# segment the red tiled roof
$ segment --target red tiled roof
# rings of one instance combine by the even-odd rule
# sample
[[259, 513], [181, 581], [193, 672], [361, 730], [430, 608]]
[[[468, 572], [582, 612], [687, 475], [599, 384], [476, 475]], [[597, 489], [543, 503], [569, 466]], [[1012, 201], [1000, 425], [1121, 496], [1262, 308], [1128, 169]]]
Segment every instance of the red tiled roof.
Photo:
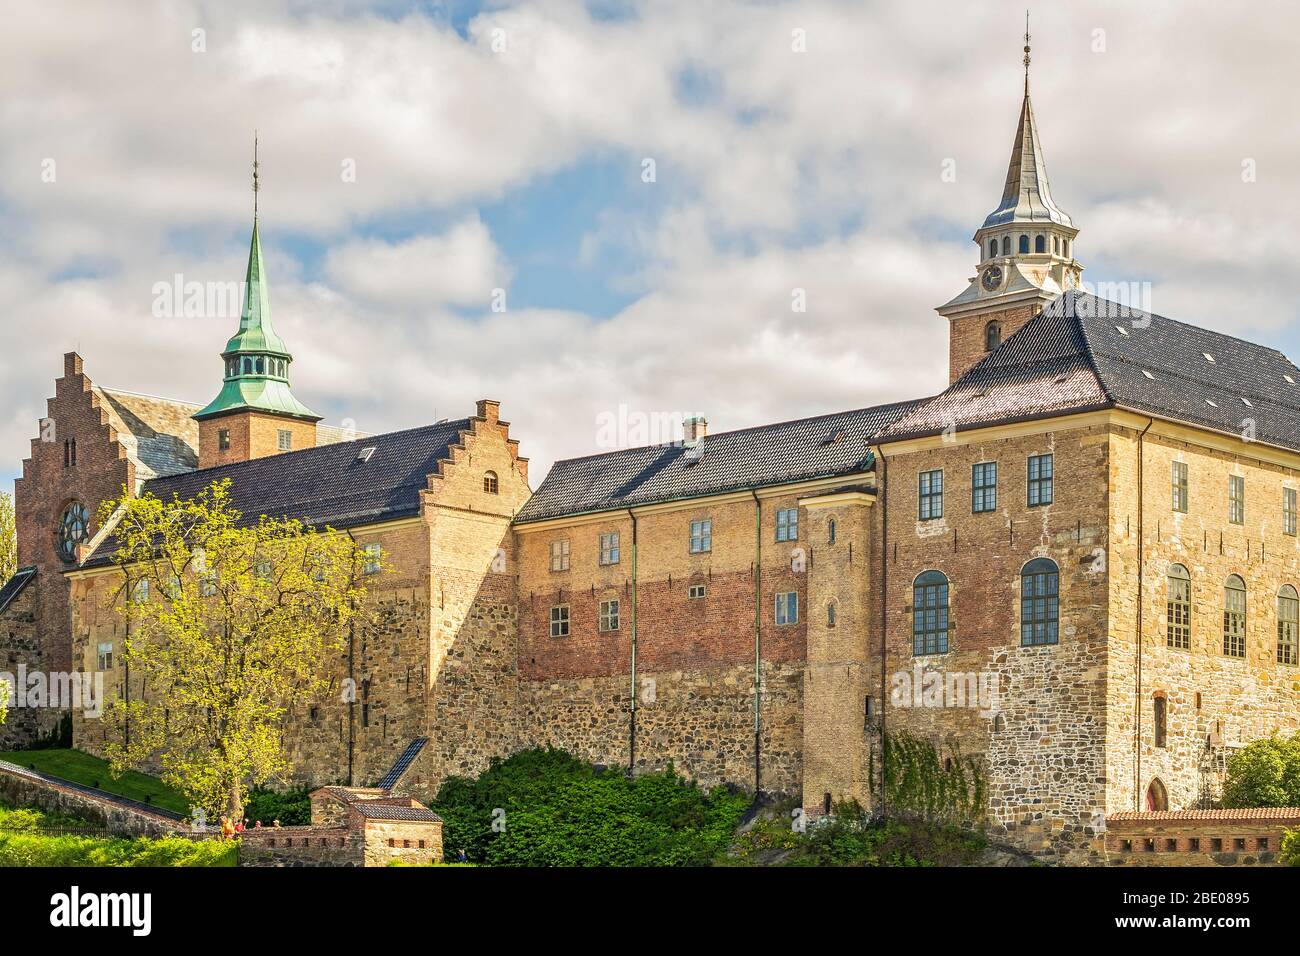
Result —
[[1270, 821], [1274, 820], [1300, 822], [1300, 807], [1267, 807], [1261, 808], [1213, 809], [1165, 811], [1122, 811], [1106, 815], [1107, 822], [1153, 822], [1176, 821]]

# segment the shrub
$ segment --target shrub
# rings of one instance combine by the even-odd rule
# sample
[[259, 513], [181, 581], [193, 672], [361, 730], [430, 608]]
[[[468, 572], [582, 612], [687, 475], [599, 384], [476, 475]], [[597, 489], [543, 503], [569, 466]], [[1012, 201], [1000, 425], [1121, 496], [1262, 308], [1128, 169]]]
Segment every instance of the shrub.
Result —
[[452, 777], [445, 781], [431, 807], [444, 818], [443, 843], [447, 859], [454, 861], [463, 847], [470, 862], [522, 866], [666, 866], [707, 864], [730, 840], [732, 832], [751, 800], [743, 793], [720, 786], [706, 792], [676, 774], [671, 766], [665, 771], [630, 779], [620, 770], [597, 769], [562, 751], [533, 749], [496, 761], [476, 780]]
[[263, 788], [254, 787], [250, 791], [244, 810], [246, 820], [250, 826], [259, 819], [267, 826], [277, 819], [283, 826], [300, 825], [310, 824], [310, 797], [307, 789], [278, 792]]
[[1300, 829], [1290, 830], [1285, 833], [1282, 841], [1279, 862], [1284, 865], [1296, 867], [1300, 867]]
[[55, 867], [164, 867], [185, 866], [208, 867], [238, 865], [238, 844], [232, 841], [194, 841], [178, 837], [152, 838], [101, 838], [69, 835], [55, 836], [24, 832], [0, 832], [0, 866]]
[[[889, 816], [934, 825], [967, 828], [978, 826], [984, 819], [987, 800], [987, 781], [982, 761], [977, 757], [963, 755], [955, 744], [951, 746], [949, 757], [941, 760], [939, 748], [931, 741], [904, 733], [885, 734], [883, 750], [886, 805]], [[880, 782], [873, 766], [871, 776], [873, 791], [878, 795]]]
[[1255, 741], [1233, 754], [1228, 760], [1222, 802], [1227, 808], [1245, 808], [1271, 806], [1300, 806], [1300, 731], [1288, 737], [1276, 734], [1268, 738]]

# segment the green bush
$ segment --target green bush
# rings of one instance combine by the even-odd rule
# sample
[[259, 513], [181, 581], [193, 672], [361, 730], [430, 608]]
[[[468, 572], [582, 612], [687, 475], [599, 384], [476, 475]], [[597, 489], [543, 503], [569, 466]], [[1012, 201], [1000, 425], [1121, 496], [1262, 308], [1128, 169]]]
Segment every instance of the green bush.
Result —
[[478, 779], [448, 778], [430, 807], [444, 819], [443, 842], [446, 859], [454, 862], [463, 847], [470, 862], [514, 866], [671, 866], [708, 864], [727, 844], [751, 800], [744, 794], [721, 786], [706, 792], [676, 774], [673, 769], [630, 779], [619, 769], [599, 770], [562, 751], [534, 749], [495, 762]]
[[57, 836], [23, 832], [0, 832], [0, 866], [51, 867], [169, 867], [184, 866], [207, 867], [238, 865], [238, 846], [235, 842], [210, 840], [194, 841], [177, 837], [159, 838], [101, 838], [69, 835]]
[[1300, 867], [1300, 829], [1287, 831], [1283, 837], [1279, 859], [1280, 863], [1287, 866]]
[[[884, 780], [887, 811], [890, 817], [937, 826], [952, 826], [967, 829], [979, 826], [984, 819], [987, 801], [987, 779], [981, 758], [963, 755], [955, 745], [950, 748], [949, 757], [941, 759], [939, 748], [929, 740], [901, 732], [886, 735], [884, 741]], [[879, 794], [879, 781], [873, 753], [871, 776], [873, 793]]]
[[306, 789], [278, 792], [254, 786], [250, 791], [245, 807], [245, 819], [250, 827], [259, 820], [268, 826], [277, 819], [283, 826], [306, 825], [310, 823], [310, 791]]
[[1300, 806], [1300, 731], [1288, 737], [1276, 734], [1268, 738], [1255, 741], [1233, 754], [1228, 760], [1222, 803], [1226, 808], [1235, 808]]

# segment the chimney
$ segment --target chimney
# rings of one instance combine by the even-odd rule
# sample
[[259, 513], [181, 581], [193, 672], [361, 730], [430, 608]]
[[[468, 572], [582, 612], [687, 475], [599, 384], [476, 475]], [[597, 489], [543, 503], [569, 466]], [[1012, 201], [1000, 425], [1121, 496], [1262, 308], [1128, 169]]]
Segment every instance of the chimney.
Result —
[[707, 435], [708, 427], [707, 419], [700, 415], [696, 415], [685, 419], [683, 423], [684, 443], [689, 446], [693, 446]]

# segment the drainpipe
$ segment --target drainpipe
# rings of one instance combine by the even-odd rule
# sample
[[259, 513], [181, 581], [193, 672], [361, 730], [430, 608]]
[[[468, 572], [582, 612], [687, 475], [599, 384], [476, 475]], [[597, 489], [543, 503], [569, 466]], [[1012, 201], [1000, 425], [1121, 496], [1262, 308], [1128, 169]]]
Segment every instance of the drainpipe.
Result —
[[761, 650], [761, 616], [762, 602], [761, 581], [762, 535], [762, 513], [761, 502], [756, 492], [751, 489], [755, 504], [755, 550], [754, 573], [755, 601], [754, 633], [755, 679], [753, 703], [754, 729], [754, 797], [757, 802], [761, 795], [761, 693], [762, 673]]
[[[349, 619], [348, 652], [347, 656], [348, 668], [348, 679], [352, 681], [353, 690], [348, 701], [347, 717], [348, 721], [347, 754], [347, 786], [354, 786], [355, 711], [355, 659], [354, 655], [355, 647], [355, 614]], [[356, 538], [352, 531], [348, 529], [347, 533], [353, 545], [355, 552]]]
[[1155, 419], [1149, 418], [1146, 425], [1139, 434], [1137, 442], [1137, 544], [1136, 621], [1136, 689], [1135, 712], [1135, 810], [1142, 810], [1141, 765], [1141, 734], [1143, 667], [1143, 573], [1144, 569], [1143, 506], [1144, 439]]
[[631, 589], [631, 637], [630, 698], [631, 702], [629, 736], [629, 776], [633, 775], [635, 766], [637, 718], [637, 587], [638, 535], [637, 517], [630, 508], [628, 513], [632, 526]]
[[877, 486], [878, 499], [881, 517], [880, 617], [880, 685], [879, 720], [881, 747], [880, 758], [880, 788], [879, 815], [882, 820], [886, 817], [887, 807], [885, 764], [885, 727], [887, 708], [887, 608], [888, 526], [887, 497], [887, 462], [881, 448], [876, 448], [876, 456], [882, 466]]

